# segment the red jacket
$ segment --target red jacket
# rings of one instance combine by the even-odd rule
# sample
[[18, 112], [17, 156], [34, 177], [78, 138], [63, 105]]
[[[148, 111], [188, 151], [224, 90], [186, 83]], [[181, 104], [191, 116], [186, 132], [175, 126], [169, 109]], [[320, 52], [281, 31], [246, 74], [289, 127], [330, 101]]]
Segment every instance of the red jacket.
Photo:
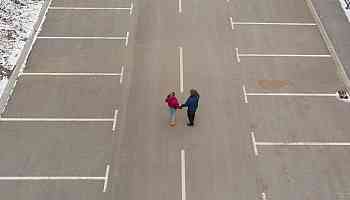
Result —
[[169, 96], [171, 97], [167, 97], [165, 101], [166, 103], [167, 101], [168, 106], [171, 108], [177, 109], [180, 108], [179, 102], [178, 101], [176, 97], [174, 96]]

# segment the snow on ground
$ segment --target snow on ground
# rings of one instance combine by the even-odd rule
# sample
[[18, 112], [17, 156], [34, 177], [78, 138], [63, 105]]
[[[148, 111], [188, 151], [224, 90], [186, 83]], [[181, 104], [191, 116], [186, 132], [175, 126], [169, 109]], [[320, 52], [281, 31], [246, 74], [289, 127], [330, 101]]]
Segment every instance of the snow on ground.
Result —
[[8, 81], [8, 79], [12, 72], [27, 40], [33, 31], [34, 25], [38, 19], [44, 0], [0, 0], [0, 97], [3, 90]]

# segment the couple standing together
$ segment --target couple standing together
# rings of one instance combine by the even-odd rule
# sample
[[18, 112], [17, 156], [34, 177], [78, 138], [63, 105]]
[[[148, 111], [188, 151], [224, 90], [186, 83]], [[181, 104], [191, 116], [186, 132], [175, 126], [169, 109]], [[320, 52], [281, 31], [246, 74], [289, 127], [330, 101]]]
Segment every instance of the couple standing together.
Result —
[[180, 105], [177, 98], [176, 97], [175, 92], [173, 92], [167, 96], [166, 100], [164, 101], [168, 104], [170, 115], [170, 126], [172, 126], [172, 127], [176, 125], [175, 118], [176, 120], [176, 110], [178, 109], [182, 109], [183, 107], [187, 107], [187, 114], [189, 123], [186, 124], [189, 126], [193, 126], [194, 124], [195, 113], [196, 113], [198, 106], [199, 99], [200, 95], [199, 94], [195, 89], [191, 89], [190, 91], [190, 95], [184, 104]]

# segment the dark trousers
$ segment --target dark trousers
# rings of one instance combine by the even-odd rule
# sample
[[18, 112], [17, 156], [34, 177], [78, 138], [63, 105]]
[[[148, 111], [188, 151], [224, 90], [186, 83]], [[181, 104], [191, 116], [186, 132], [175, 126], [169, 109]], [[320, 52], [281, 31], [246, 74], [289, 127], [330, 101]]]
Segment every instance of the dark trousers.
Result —
[[194, 124], [195, 112], [187, 111], [188, 121], [189, 119], [189, 124], [192, 125]]

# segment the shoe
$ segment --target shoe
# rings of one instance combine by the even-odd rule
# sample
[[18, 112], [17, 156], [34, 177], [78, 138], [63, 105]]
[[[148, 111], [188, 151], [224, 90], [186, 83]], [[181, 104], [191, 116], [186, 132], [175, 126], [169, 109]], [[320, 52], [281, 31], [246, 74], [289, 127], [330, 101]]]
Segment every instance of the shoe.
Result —
[[187, 123], [187, 126], [193, 126], [195, 124]]
[[170, 123], [170, 126], [173, 127], [177, 124], [175, 123]]

